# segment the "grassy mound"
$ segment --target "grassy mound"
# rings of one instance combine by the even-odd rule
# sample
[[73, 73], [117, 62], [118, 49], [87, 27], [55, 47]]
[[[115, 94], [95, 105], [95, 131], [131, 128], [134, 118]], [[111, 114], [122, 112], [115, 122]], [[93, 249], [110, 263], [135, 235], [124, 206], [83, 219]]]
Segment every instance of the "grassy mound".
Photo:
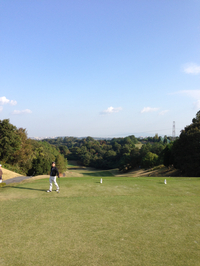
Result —
[[47, 179], [40, 179], [6, 187], [0, 188], [0, 216], [2, 220], [0, 246], [3, 251], [0, 255], [0, 265], [66, 265], [70, 266], [81, 265], [124, 265], [158, 266], [185, 265], [199, 265], [200, 257], [199, 247], [200, 243], [200, 216], [199, 211], [200, 199], [199, 178], [167, 178], [167, 185], [164, 184], [164, 178], [146, 177], [122, 177], [102, 176], [104, 183], [100, 184], [100, 176], [85, 175], [81, 177], [63, 178], [59, 180], [61, 189], [59, 194], [54, 191], [50, 193], [45, 193], [49, 186]]
[[22, 175], [12, 171], [8, 170], [4, 168], [2, 168], [3, 174], [3, 180], [5, 180], [20, 176], [22, 176]]

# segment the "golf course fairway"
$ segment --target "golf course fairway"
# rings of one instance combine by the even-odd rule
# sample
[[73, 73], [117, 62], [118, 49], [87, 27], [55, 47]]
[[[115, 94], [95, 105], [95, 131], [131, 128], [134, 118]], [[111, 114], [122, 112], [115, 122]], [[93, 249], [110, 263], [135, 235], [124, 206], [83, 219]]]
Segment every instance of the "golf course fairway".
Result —
[[104, 176], [102, 184], [100, 182], [101, 177], [90, 174], [82, 177], [60, 178], [60, 193], [53, 192], [45, 193], [49, 186], [48, 179], [30, 180], [0, 188], [0, 215], [1, 219], [0, 256], [0, 266], [25, 266], [29, 265], [68, 266], [102, 266], [107, 265], [126, 266], [176, 266], [183, 265], [200, 266], [200, 178], [168, 177], [166, 186], [162, 177], [126, 177]]

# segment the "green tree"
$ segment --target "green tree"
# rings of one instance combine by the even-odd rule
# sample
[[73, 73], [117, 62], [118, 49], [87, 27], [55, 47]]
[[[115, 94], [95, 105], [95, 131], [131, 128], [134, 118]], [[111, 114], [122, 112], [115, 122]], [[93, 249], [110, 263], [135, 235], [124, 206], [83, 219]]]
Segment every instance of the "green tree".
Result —
[[120, 153], [121, 148], [121, 144], [117, 143], [118, 142], [114, 142], [113, 145], [113, 149], [118, 153]]
[[61, 174], [62, 173], [67, 169], [67, 161], [62, 155], [58, 154], [56, 157], [55, 163], [56, 161], [56, 166]]
[[161, 143], [157, 142], [155, 143], [153, 143], [151, 147], [151, 152], [157, 154], [157, 155], [161, 154], [161, 153], [165, 147], [166, 146]]
[[163, 143], [166, 144], [168, 143], [168, 140], [166, 135], [165, 134]]
[[8, 163], [12, 164], [14, 162], [15, 158], [15, 152], [19, 150], [21, 146], [21, 141], [20, 136], [21, 135], [17, 134], [17, 128], [10, 123], [8, 118], [4, 120], [0, 120], [0, 160], [6, 163]]
[[59, 148], [61, 154], [66, 158], [67, 158], [67, 156], [70, 152], [67, 146], [63, 145], [60, 145]]
[[34, 158], [32, 164], [32, 168], [28, 170], [28, 175], [33, 176], [38, 175], [49, 174], [50, 172], [50, 167], [51, 165], [48, 159], [49, 158], [41, 157], [36, 157], [38, 158]]
[[140, 163], [142, 163], [142, 167], [147, 168], [153, 167], [153, 166], [157, 165], [158, 157], [158, 155], [151, 152], [149, 152], [145, 155], [146, 156], [142, 158], [142, 162]]
[[192, 122], [194, 123], [192, 124], [199, 123], [200, 121], [200, 112], [199, 110], [196, 114], [196, 116], [197, 117], [193, 118]]
[[16, 132], [16, 133], [20, 138], [20, 149], [19, 149], [15, 152], [13, 156], [14, 156], [13, 163], [19, 166], [23, 172], [27, 173], [28, 171], [32, 166], [32, 162], [34, 154], [33, 153], [33, 148], [31, 144], [31, 140], [27, 138], [27, 133], [25, 129], [21, 128], [19, 128]]
[[153, 139], [154, 139], [154, 142], [158, 142], [159, 141], [159, 137], [157, 133], [156, 133]]
[[141, 163], [140, 156], [140, 152], [139, 148], [134, 148], [131, 150], [130, 159], [131, 168], [139, 167]]
[[[60, 154], [60, 153], [59, 149], [53, 146], [47, 142], [31, 140], [31, 142], [33, 149], [33, 155], [32, 168], [28, 170], [28, 175], [49, 174], [50, 174], [50, 169], [52, 161], [56, 161], [61, 169], [60, 171], [63, 171], [64, 165], [63, 167], [64, 156]], [[66, 164], [65, 162], [65, 166], [66, 168]]]
[[125, 155], [130, 155], [131, 150], [131, 146], [127, 144], [123, 145], [123, 147], [121, 148], [121, 152], [122, 156]]
[[83, 165], [88, 166], [90, 166], [90, 162], [92, 158], [91, 154], [88, 152], [86, 152], [83, 156], [82, 154], [82, 159]]
[[168, 167], [173, 164], [174, 160], [174, 157], [172, 152], [173, 144], [174, 143], [169, 143], [171, 144], [168, 144], [165, 148], [162, 153], [163, 158], [163, 162], [166, 167]]
[[142, 146], [140, 150], [140, 153], [141, 157], [144, 157], [147, 153], [151, 151], [151, 145], [152, 144], [148, 143], [143, 145]]
[[172, 152], [174, 157], [174, 165], [176, 168], [181, 170], [185, 175], [190, 176], [200, 176], [200, 111], [198, 111], [196, 115], [196, 118], [192, 119], [193, 123], [188, 126], [185, 127], [181, 132], [179, 139], [177, 139], [174, 143], [172, 148]]

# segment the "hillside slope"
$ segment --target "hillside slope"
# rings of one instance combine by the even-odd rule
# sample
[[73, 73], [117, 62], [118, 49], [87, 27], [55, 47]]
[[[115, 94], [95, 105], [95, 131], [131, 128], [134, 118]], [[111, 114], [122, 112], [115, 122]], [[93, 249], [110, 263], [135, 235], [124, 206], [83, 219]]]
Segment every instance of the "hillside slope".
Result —
[[130, 171], [126, 173], [112, 173], [115, 174], [117, 176], [122, 176], [139, 177], [141, 176], [146, 177], [150, 176], [159, 177], [174, 177], [181, 176], [180, 171], [172, 167], [169, 170], [168, 168], [163, 166], [159, 169], [154, 169], [156, 168], [150, 169], [146, 169], [148, 170], [142, 169], [138, 169]]
[[6, 169], [4, 168], [2, 168], [3, 174], [3, 180], [5, 180], [20, 176], [21, 176], [23, 175], [14, 172]]
[[87, 174], [93, 174], [98, 175], [99, 172], [99, 176], [103, 173], [110, 172], [114, 176], [120, 176], [139, 177], [141, 176], [146, 177], [150, 176], [159, 177], [166, 177], [170, 176], [172, 177], [181, 176], [180, 171], [172, 167], [168, 169], [168, 168], [163, 165], [149, 169], [145, 170], [146, 169], [135, 169], [128, 172], [124, 173], [119, 172], [118, 169], [106, 170], [99, 170], [89, 167], [80, 166], [76, 161], [69, 161], [68, 169], [69, 170], [65, 172], [65, 176], [68, 177], [80, 177]]

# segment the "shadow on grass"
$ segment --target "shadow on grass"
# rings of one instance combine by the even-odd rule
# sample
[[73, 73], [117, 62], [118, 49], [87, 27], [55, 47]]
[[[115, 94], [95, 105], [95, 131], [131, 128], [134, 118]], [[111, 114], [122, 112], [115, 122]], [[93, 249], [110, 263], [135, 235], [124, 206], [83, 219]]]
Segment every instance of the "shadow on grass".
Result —
[[99, 171], [97, 169], [92, 167], [78, 166], [70, 166], [66, 168], [68, 169], [66, 170], [71, 171], [69, 170], [77, 171], [75, 170], [81, 171], [79, 170], [84, 171], [92, 172]]
[[82, 174], [87, 176], [102, 177], [113, 177], [113, 174], [109, 171], [105, 170], [107, 171], [99, 171], [98, 173], [98, 171], [91, 173], [82, 173]]
[[20, 189], [31, 190], [42, 191], [46, 191], [44, 192], [48, 191], [44, 189], [39, 189], [24, 187], [14, 186], [10, 186], [10, 188]]
[[68, 170], [87, 170], [85, 168], [81, 167], [68, 167], [67, 171]]

